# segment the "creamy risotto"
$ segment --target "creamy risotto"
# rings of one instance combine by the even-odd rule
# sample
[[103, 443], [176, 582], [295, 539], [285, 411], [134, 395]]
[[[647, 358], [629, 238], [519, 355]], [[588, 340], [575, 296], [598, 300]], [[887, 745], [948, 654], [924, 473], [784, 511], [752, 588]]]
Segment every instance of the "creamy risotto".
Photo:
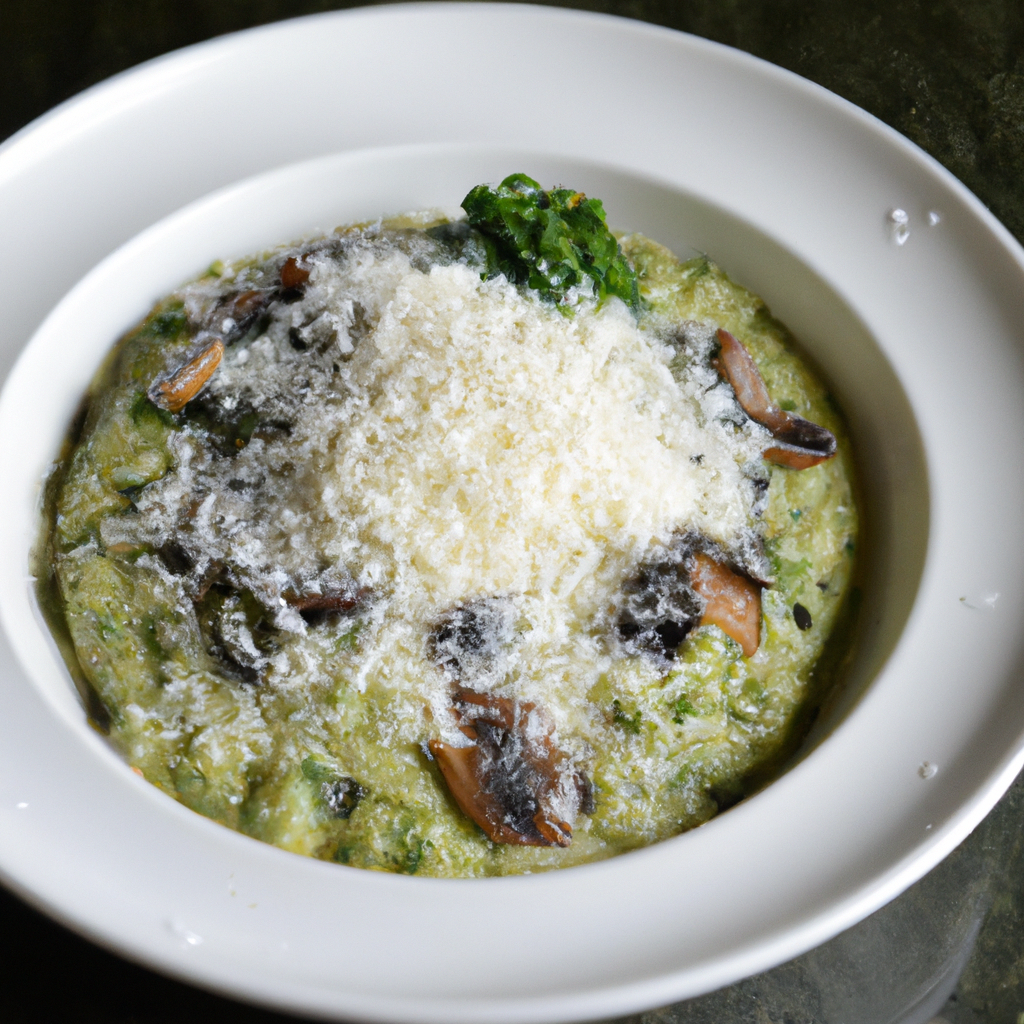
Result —
[[39, 555], [40, 594], [96, 723], [137, 772], [199, 813], [289, 850], [362, 867], [439, 876], [501, 875], [579, 864], [642, 846], [698, 825], [764, 783], [794, 749], [839, 670], [846, 648], [857, 523], [849, 450], [836, 407], [764, 305], [704, 257], [683, 262], [646, 237], [610, 235], [599, 202], [519, 176], [469, 193], [466, 221], [422, 214], [340, 229], [324, 238], [222, 265], [166, 298], [118, 344], [98, 375], [48, 487], [46, 536]]

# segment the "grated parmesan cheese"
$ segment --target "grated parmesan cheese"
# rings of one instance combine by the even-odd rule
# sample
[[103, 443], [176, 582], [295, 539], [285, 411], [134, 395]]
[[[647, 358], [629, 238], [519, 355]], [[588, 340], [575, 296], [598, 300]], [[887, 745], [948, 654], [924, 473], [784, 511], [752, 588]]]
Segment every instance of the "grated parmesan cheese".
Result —
[[[374, 673], [439, 705], [447, 686], [425, 659], [422, 636], [446, 608], [486, 596], [510, 598], [520, 617], [513, 667], [519, 693], [548, 703], [545, 681], [573, 675], [572, 689], [580, 701], [605, 662], [591, 634], [647, 551], [690, 528], [734, 548], [752, 527], [752, 491], [745, 467], [759, 458], [764, 431], [749, 420], [742, 429], [719, 417], [720, 395], [704, 381], [678, 382], [668, 367], [675, 351], [651, 329], [641, 329], [622, 302], [583, 300], [573, 317], [501, 278], [482, 281], [478, 272], [460, 263], [418, 269], [405, 253], [367, 246], [344, 261], [317, 261], [304, 301], [285, 307], [264, 335], [248, 347], [232, 350], [210, 391], [228, 407], [247, 391], [251, 404], [266, 411], [298, 392], [281, 411], [293, 421], [287, 438], [252, 442], [226, 467], [186, 435], [176, 439], [178, 466], [149, 490], [139, 508], [170, 532], [186, 505], [202, 495], [190, 525], [204, 558], [237, 566], [260, 593], [277, 597], [276, 625], [304, 635], [303, 619], [279, 597], [295, 576], [350, 577], [375, 594], [374, 623], [359, 670], [361, 688]], [[342, 361], [338, 374], [281, 341], [284, 331], [331, 322], [328, 358]], [[358, 310], [370, 327], [356, 346], [348, 332]], [[296, 372], [309, 376], [296, 390]], [[581, 662], [580, 645], [593, 648]]]

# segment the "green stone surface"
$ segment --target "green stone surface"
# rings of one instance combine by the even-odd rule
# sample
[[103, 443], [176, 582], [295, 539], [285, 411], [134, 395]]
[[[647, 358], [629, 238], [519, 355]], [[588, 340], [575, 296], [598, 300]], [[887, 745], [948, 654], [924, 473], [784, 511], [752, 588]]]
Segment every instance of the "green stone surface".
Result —
[[[593, 0], [552, 4], [643, 19], [735, 46], [811, 79], [869, 111], [924, 148], [966, 184], [1020, 240], [1024, 241], [1024, 2], [1018, 0]], [[1024, 783], [1019, 778], [991, 815], [948, 860], [882, 911], [820, 949], [775, 970], [701, 999], [628, 1018], [629, 1024], [893, 1024], [926, 1020], [928, 971], [957, 970], [957, 957], [978, 921], [984, 919], [954, 997], [940, 1011], [948, 1024], [1017, 1024], [1024, 1017]], [[91, 83], [169, 50], [216, 35], [287, 17], [357, 5], [316, 0], [54, 0], [36, 5], [0, 0], [0, 139]], [[5, 951], [0, 1020], [13, 1024], [71, 1020], [85, 1024], [159, 1024], [182, 1021], [260, 1024], [293, 1019], [243, 1006], [172, 982], [102, 952], [0, 890], [0, 931]], [[882, 998], [902, 982], [908, 1002]]]

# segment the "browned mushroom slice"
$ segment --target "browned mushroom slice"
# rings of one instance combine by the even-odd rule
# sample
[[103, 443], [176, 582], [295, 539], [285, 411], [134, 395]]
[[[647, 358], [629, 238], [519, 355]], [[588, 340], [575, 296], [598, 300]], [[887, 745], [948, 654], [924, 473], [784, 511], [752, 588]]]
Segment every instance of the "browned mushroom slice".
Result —
[[210, 329], [221, 335], [226, 344], [231, 344], [244, 336], [265, 310], [271, 297], [269, 292], [255, 289], [229, 293], [220, 300], [210, 316]]
[[431, 661], [441, 669], [449, 680], [472, 687], [474, 677], [493, 673], [500, 665], [504, 651], [513, 639], [513, 617], [511, 607], [507, 599], [486, 596], [446, 610], [433, 625], [427, 639], [427, 654]]
[[771, 462], [795, 469], [805, 469], [823, 462], [836, 454], [837, 447], [834, 435], [824, 427], [782, 410], [772, 401], [755, 362], [741, 342], [721, 327], [716, 334], [722, 350], [713, 364], [732, 386], [741, 407], [753, 419], [767, 428], [777, 443], [768, 447], [763, 456]]
[[688, 537], [680, 537], [670, 546], [660, 552], [660, 557], [641, 564], [635, 575], [626, 581], [616, 621], [616, 633], [629, 652], [645, 655], [666, 670], [675, 657], [677, 650], [691, 630], [699, 624], [703, 611], [703, 601], [688, 581], [687, 561], [691, 548]]
[[212, 583], [194, 603], [199, 628], [205, 650], [213, 660], [219, 673], [230, 679], [251, 685], [260, 683], [271, 656], [277, 648], [276, 630], [268, 619], [264, 608], [252, 592], [246, 589], [239, 589], [222, 579]]
[[553, 727], [544, 712], [534, 704], [458, 689], [452, 704], [462, 732], [472, 743], [458, 747], [433, 739], [428, 747], [437, 760], [446, 783], [459, 808], [482, 828], [494, 843], [568, 847], [571, 842], [573, 825], [578, 814], [592, 811], [592, 790], [588, 779], [552, 741]]
[[224, 353], [224, 343], [216, 337], [200, 354], [178, 369], [169, 379], [153, 384], [148, 391], [148, 396], [152, 402], [161, 408], [173, 413], [180, 411], [204, 386], [220, 363]]
[[644, 655], [667, 672], [679, 648], [693, 628], [714, 623], [739, 643], [748, 657], [756, 652], [759, 641], [761, 588], [774, 584], [760, 539], [755, 535], [744, 536], [740, 544], [730, 550], [693, 531], [677, 535], [670, 544], [656, 549], [656, 556], [639, 564], [636, 573], [625, 581], [616, 612], [615, 630], [627, 653]]
[[751, 657], [758, 649], [760, 637], [760, 589], [748, 579], [735, 573], [725, 565], [701, 552], [693, 556], [690, 568], [689, 582], [693, 589], [705, 599], [706, 605], [699, 625], [714, 624], [740, 645], [746, 657]]
[[315, 625], [353, 612], [366, 602], [371, 595], [370, 588], [358, 588], [353, 581], [349, 585], [335, 581], [325, 585], [321, 584], [318, 590], [308, 589], [304, 590], [290, 589], [284, 591], [281, 597], [290, 607], [299, 612], [308, 625]]
[[282, 596], [288, 605], [301, 613], [312, 612], [350, 611], [358, 605], [365, 594], [359, 591], [346, 590], [317, 593], [298, 593], [291, 591], [284, 592]]
[[309, 268], [305, 266], [304, 256], [298, 257], [292, 256], [281, 266], [280, 277], [282, 287], [287, 290], [300, 289], [307, 283], [311, 272]]
[[[816, 449], [808, 445], [803, 446], [794, 444], [778, 443], [770, 446], [764, 450], [763, 457], [772, 463], [796, 470], [811, 468], [833, 457], [836, 453], [835, 437], [825, 430], [831, 440], [822, 442], [821, 447], [826, 450]], [[807, 425], [813, 427], [818, 426], [803, 420]], [[825, 427], [816, 429], [824, 431]]]

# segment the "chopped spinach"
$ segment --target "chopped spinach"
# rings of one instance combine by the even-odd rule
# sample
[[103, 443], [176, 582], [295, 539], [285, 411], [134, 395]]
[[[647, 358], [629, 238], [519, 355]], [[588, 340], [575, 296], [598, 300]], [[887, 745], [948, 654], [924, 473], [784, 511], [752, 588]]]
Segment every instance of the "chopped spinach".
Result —
[[677, 724], [682, 724], [687, 717], [697, 715], [697, 710], [685, 694], [672, 704], [672, 721]]
[[148, 317], [138, 332], [141, 337], [173, 338], [184, 332], [187, 326], [187, 316], [182, 301], [172, 301], [164, 304]]
[[497, 188], [482, 184], [472, 189], [462, 202], [470, 225], [482, 233], [487, 249], [487, 277], [503, 273], [510, 281], [536, 289], [542, 296], [557, 302], [563, 301], [570, 289], [591, 280], [596, 297], [618, 296], [636, 313], [640, 305], [637, 276], [607, 226], [602, 202], [566, 188], [546, 190], [525, 174], [513, 174], [504, 179]]
[[635, 710], [632, 715], [626, 713], [623, 709], [619, 700], [615, 699], [612, 703], [612, 715], [614, 724], [635, 735], [640, 733], [642, 724], [642, 716], [640, 710]]

